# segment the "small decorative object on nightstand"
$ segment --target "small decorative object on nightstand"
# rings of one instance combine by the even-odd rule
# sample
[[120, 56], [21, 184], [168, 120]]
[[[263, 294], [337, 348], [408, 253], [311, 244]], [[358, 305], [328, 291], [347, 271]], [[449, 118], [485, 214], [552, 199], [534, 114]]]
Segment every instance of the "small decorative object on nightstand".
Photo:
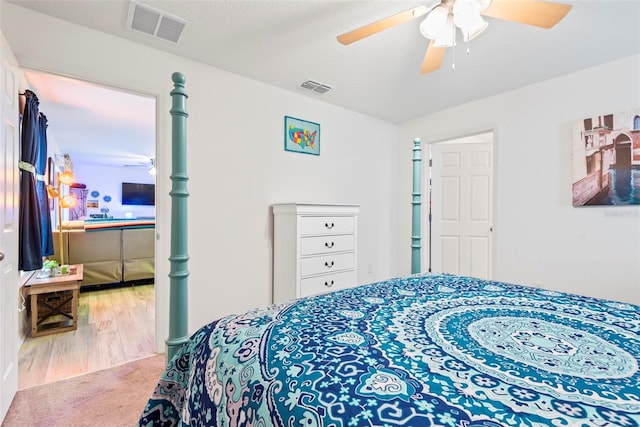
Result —
[[294, 298], [298, 298], [343, 289], [357, 285], [357, 222], [359, 210], [359, 205], [314, 204], [304, 203], [273, 204], [274, 231], [273, 301], [278, 303]]

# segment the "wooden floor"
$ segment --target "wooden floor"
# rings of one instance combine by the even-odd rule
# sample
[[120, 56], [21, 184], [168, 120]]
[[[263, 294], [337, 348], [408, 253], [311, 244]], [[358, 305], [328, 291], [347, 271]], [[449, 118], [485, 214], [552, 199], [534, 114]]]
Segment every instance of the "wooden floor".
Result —
[[106, 368], [139, 358], [154, 354], [155, 307], [154, 284], [139, 285], [92, 291], [80, 293], [78, 313], [78, 330], [32, 338], [28, 337], [19, 350], [19, 390]]

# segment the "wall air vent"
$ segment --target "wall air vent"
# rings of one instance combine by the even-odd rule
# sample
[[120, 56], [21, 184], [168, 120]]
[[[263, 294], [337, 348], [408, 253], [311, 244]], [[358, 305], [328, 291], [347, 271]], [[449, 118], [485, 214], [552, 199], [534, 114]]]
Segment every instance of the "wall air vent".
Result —
[[332, 89], [331, 87], [314, 81], [312, 80], [307, 80], [301, 84], [301, 87], [312, 91], [318, 93], [323, 94], [327, 92]]
[[174, 16], [148, 5], [133, 1], [130, 4], [127, 20], [128, 27], [132, 29], [173, 43], [177, 43], [188, 21]]

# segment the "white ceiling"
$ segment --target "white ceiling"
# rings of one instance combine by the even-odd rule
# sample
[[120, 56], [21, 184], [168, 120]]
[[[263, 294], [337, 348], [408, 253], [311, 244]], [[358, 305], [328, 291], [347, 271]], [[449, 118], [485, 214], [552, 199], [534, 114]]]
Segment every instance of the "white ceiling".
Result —
[[155, 157], [155, 98], [130, 93], [71, 78], [31, 70], [23, 69], [31, 91], [36, 93], [40, 102], [40, 111], [47, 117], [48, 125], [47, 137], [50, 146], [58, 148], [60, 152], [69, 153], [73, 161], [77, 163], [106, 165], [111, 166], [126, 166], [150, 167], [151, 159]]
[[[398, 123], [439, 110], [640, 53], [640, 0], [576, 0], [562, 1], [574, 6], [565, 19], [550, 30], [488, 18], [490, 25], [487, 31], [471, 42], [469, 55], [465, 43], [447, 51], [441, 70], [421, 75], [419, 70], [428, 41], [418, 32], [419, 18], [347, 46], [337, 43], [337, 35], [421, 4], [429, 4], [435, 1], [360, 1], [194, 0], [185, 1], [147, 0], [143, 3], [190, 21], [177, 45], [126, 28], [130, 2], [123, 0], [7, 0], [12, 3], [72, 22], [201, 62], [288, 90], [394, 123]], [[331, 86], [333, 90], [321, 95], [301, 88], [299, 84], [309, 79]], [[40, 90], [38, 94], [47, 106], [47, 111], [53, 113], [46, 95]], [[65, 99], [74, 102], [67, 92]]]

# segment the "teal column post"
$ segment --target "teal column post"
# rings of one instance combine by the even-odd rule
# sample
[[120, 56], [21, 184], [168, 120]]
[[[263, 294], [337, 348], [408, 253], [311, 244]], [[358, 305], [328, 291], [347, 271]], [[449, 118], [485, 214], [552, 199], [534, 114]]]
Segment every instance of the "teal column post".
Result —
[[170, 93], [172, 97], [172, 107], [170, 111], [172, 118], [172, 170], [171, 174], [172, 188], [170, 192], [171, 200], [171, 228], [170, 279], [169, 337], [166, 341], [167, 347], [167, 361], [171, 360], [180, 347], [188, 340], [188, 285], [187, 281], [189, 274], [187, 267], [189, 257], [187, 253], [187, 199], [189, 195], [187, 188], [188, 177], [186, 173], [186, 120], [188, 116], [186, 108], [185, 76], [178, 72], [174, 72], [171, 77], [175, 87]]
[[420, 138], [415, 138], [413, 150], [413, 179], [412, 202], [412, 241], [411, 246], [412, 250], [411, 267], [411, 273], [414, 274], [421, 272], [421, 177], [421, 142]]

